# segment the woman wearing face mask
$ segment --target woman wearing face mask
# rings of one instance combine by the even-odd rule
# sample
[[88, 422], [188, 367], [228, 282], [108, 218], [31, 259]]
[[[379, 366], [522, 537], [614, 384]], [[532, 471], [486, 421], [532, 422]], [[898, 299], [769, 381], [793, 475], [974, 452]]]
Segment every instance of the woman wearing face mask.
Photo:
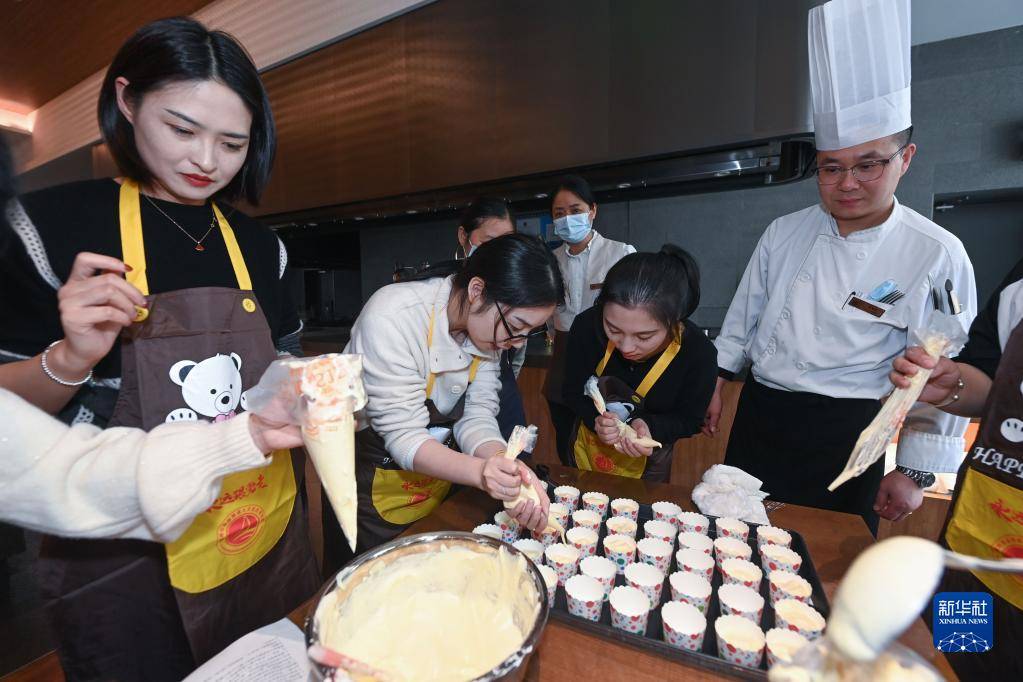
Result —
[[[704, 413], [714, 391], [717, 376], [715, 347], [701, 329], [687, 319], [698, 306], [700, 294], [698, 265], [685, 250], [668, 243], [657, 253], [633, 253], [611, 267], [595, 305], [577, 316], [569, 334], [564, 396], [577, 418], [572, 453], [578, 468], [663, 482], [670, 479], [671, 455], [675, 441], [700, 432]], [[598, 414], [592, 400], [583, 393], [586, 382], [593, 375], [599, 376], [598, 385], [608, 407], [604, 414]], [[630, 425], [639, 437], [650, 438], [663, 444], [658, 448], [642, 446], [619, 433], [619, 420]]]
[[[186, 18], [159, 20], [140, 29], [118, 50], [101, 88], [98, 113], [103, 137], [124, 176], [76, 183], [29, 194], [8, 206], [8, 220], [19, 244], [3, 268], [0, 345], [6, 357], [37, 358], [20, 364], [7, 386], [68, 421], [149, 429], [168, 421], [225, 421], [244, 409], [244, 394], [281, 350], [295, 349], [300, 322], [289, 292], [286, 253], [273, 233], [228, 205], [232, 201], [257, 202], [268, 179], [275, 148], [275, 128], [268, 100], [254, 65], [234, 38]], [[218, 500], [173, 543], [165, 545], [128, 540], [90, 542], [45, 538], [39, 563], [42, 592], [55, 603], [51, 614], [67, 679], [178, 680], [239, 636], [287, 614], [313, 593], [320, 584], [297, 491], [303, 489], [303, 461], [280, 449], [266, 468], [227, 476]], [[122, 268], [99, 265], [86, 276], [69, 277], [76, 254], [89, 251], [127, 264]], [[71, 333], [96, 324], [98, 333]], [[106, 352], [119, 332], [121, 341]]]
[[563, 298], [563, 286], [556, 262], [541, 241], [522, 235], [507, 235], [484, 243], [456, 268], [441, 268], [421, 274], [417, 280], [385, 286], [371, 297], [353, 326], [351, 339], [345, 352], [363, 354], [368, 425], [356, 435], [357, 478], [359, 491], [358, 552], [390, 539], [409, 525], [431, 513], [455, 484], [480, 488], [498, 500], [515, 500], [520, 484], [534, 485], [544, 502], [541, 508], [528, 501], [508, 511], [525, 526], [534, 530], [546, 524], [547, 497], [536, 478], [524, 464], [498, 456], [507, 448], [498, 428], [499, 353], [523, 345], [533, 329], [543, 324]]
[[575, 414], [569, 406], [570, 397], [562, 392], [568, 334], [577, 315], [592, 306], [611, 267], [623, 257], [636, 251], [631, 245], [605, 238], [592, 228], [598, 211], [590, 185], [582, 177], [571, 175], [563, 177], [552, 194], [552, 212], [555, 234], [564, 242], [554, 253], [565, 281], [566, 297], [564, 305], [559, 307], [554, 316], [555, 337], [553, 351], [544, 387], [544, 391], [556, 435], [557, 450], [562, 463], [571, 466], [573, 462], [571, 454], [571, 433]]

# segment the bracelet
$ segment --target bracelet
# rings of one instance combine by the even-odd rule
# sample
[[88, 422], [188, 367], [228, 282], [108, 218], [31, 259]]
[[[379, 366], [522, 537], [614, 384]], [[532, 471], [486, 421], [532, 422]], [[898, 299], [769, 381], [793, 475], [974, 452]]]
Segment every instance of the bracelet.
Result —
[[957, 381], [956, 386], [952, 395], [944, 401], [938, 404], [933, 406], [937, 408], [942, 408], [958, 401], [961, 397], [961, 393], [965, 387], [965, 383], [961, 377]]
[[91, 380], [93, 376], [93, 372], [91, 369], [85, 377], [78, 381], [69, 381], [59, 378], [49, 367], [47, 361], [47, 357], [51, 349], [58, 344], [62, 340], [58, 340], [50, 344], [43, 352], [40, 357], [42, 370], [48, 378], [57, 383], [64, 386], [73, 387], [82, 386]]

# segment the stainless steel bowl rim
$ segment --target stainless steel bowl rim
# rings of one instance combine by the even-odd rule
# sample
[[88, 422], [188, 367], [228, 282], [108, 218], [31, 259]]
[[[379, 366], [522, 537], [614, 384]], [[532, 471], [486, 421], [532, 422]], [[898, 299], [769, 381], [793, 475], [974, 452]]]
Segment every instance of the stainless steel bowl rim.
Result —
[[[549, 614], [546, 582], [535, 563], [525, 554], [510, 544], [485, 536], [461, 531], [441, 531], [404, 536], [383, 544], [360, 555], [342, 569], [319, 590], [314, 598], [313, 607], [305, 619], [304, 632], [306, 648], [318, 642], [318, 630], [316, 622], [316, 613], [323, 598], [363, 565], [391, 552], [412, 545], [449, 540], [468, 541], [498, 549], [502, 547], [511, 553], [522, 556], [533, 578], [540, 609], [532, 629], [526, 636], [520, 648], [487, 674], [476, 678], [471, 682], [490, 682], [500, 679], [520, 666], [535, 650]], [[337, 669], [310, 660], [310, 667], [324, 680], [332, 680]]]

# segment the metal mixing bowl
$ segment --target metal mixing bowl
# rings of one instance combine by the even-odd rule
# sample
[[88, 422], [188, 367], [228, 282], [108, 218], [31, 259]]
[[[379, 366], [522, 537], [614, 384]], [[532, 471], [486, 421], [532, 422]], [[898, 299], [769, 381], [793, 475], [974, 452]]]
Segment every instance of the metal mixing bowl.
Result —
[[[504, 681], [518, 681], [524, 678], [528, 662], [538, 643], [548, 617], [548, 608], [546, 585], [543, 576], [531, 560], [512, 546], [489, 537], [463, 532], [445, 532], [425, 533], [399, 538], [379, 546], [357, 557], [324, 585], [316, 596], [314, 607], [306, 619], [304, 631], [307, 647], [319, 643], [319, 630], [316, 616], [322, 601], [327, 594], [342, 586], [346, 589], [353, 589], [374, 569], [382, 564], [386, 565], [404, 555], [433, 552], [442, 545], [466, 547], [481, 552], [496, 552], [502, 547], [509, 552], [522, 555], [533, 583], [538, 604], [537, 615], [520, 648], [492, 670], [476, 679], [477, 682]], [[311, 677], [319, 682], [332, 680], [336, 669], [311, 661]]]

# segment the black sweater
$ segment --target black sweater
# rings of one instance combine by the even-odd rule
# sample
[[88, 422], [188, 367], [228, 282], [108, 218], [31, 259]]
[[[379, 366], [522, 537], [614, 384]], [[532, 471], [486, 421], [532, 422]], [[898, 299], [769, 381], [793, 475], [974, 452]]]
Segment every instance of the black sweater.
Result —
[[[122, 258], [119, 227], [119, 185], [109, 178], [66, 184], [24, 195], [20, 199], [31, 225], [7, 225], [0, 221], [2, 260], [0, 279], [0, 362], [35, 355], [63, 336], [53, 276], [60, 285], [66, 280], [77, 252], [86, 251]], [[195, 287], [238, 287], [220, 230], [214, 228], [203, 242], [205, 252], [194, 251], [194, 243], [143, 198], [140, 202], [150, 293], [154, 294]], [[232, 228], [246, 262], [256, 297], [267, 318], [274, 343], [300, 330], [300, 320], [292, 292], [291, 272], [286, 265], [286, 254], [273, 232], [253, 219], [224, 204], [218, 204]], [[212, 211], [209, 206], [191, 206], [156, 200], [157, 205], [198, 239], [211, 225]], [[96, 377], [115, 378], [120, 376], [119, 344], [96, 368]]]
[[[717, 353], [713, 344], [698, 326], [686, 320], [680, 351], [646, 395], [643, 408], [633, 412], [633, 418], [640, 418], [649, 426], [652, 437], [669, 447], [677, 440], [699, 432], [704, 421], [706, 410], [714, 391], [717, 377]], [[587, 427], [593, 429], [597, 413], [590, 398], [583, 394], [585, 382], [593, 375], [606, 350], [607, 341], [595, 308], [590, 308], [577, 316], [573, 323], [568, 340], [563, 396], [564, 404], [570, 407]], [[638, 387], [659, 356], [637, 363], [628, 362], [615, 349], [602, 375], [617, 377], [634, 389]]]

